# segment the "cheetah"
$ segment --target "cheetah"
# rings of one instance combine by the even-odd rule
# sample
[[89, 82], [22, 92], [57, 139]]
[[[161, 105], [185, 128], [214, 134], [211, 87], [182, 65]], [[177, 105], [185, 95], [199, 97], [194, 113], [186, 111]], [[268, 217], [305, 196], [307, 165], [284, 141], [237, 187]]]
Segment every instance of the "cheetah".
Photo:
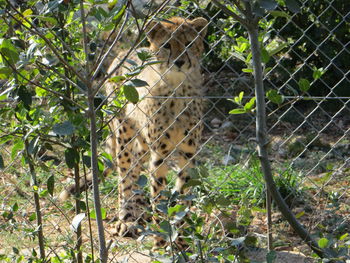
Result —
[[[161, 63], [146, 67], [137, 78], [147, 81], [148, 86], [137, 89], [142, 99], [136, 104], [128, 103], [122, 119], [113, 119], [110, 125], [112, 135], [107, 141], [107, 151], [116, 161], [115, 165], [119, 176], [118, 195], [119, 211], [116, 229], [118, 235], [122, 236], [133, 228], [144, 212], [147, 204], [140, 194], [137, 183], [144, 163], [149, 162], [147, 171], [150, 175], [150, 192], [152, 208], [153, 210], [161, 197], [161, 191], [165, 189], [167, 172], [169, 168], [167, 162], [170, 156], [176, 155], [177, 166], [179, 170], [174, 190], [183, 194], [183, 185], [189, 180], [188, 169], [194, 166], [194, 157], [198, 148], [202, 128], [201, 121], [203, 104], [201, 99], [203, 79], [201, 74], [200, 59], [204, 50], [203, 39], [206, 33], [207, 20], [201, 17], [190, 20], [174, 16], [167, 21], [159, 22], [152, 22], [150, 31], [147, 36], [150, 45], [149, 49]], [[109, 84], [107, 88], [107, 94], [112, 93], [115, 88], [113, 84]], [[111, 64], [110, 71], [118, 62], [118, 58]]]
[[[168, 163], [169, 158], [175, 156], [178, 171], [174, 190], [180, 193], [184, 193], [183, 186], [189, 179], [188, 168], [194, 167], [194, 159], [199, 145], [202, 128], [201, 120], [203, 104], [201, 99], [203, 80], [201, 72], [200, 59], [204, 49], [203, 39], [207, 29], [207, 20], [201, 17], [191, 20], [178, 17], [173, 17], [161, 22], [152, 21], [147, 37], [150, 44], [148, 49], [160, 63], [145, 67], [137, 78], [146, 81], [148, 86], [137, 88], [141, 100], [135, 104], [128, 102], [121, 117], [115, 118], [109, 123], [111, 133], [106, 142], [107, 151], [115, 161], [114, 165], [118, 174], [118, 220], [116, 224], [116, 235], [121, 236], [137, 236], [137, 226], [144, 216], [145, 208], [148, 204], [137, 185], [142, 170], [149, 174], [151, 204], [152, 210], [156, 212], [156, 205], [163, 198], [161, 193], [166, 187], [167, 183], [166, 176], [169, 168]], [[106, 94], [113, 94], [117, 84], [110, 82], [106, 84]], [[119, 63], [120, 59], [116, 58], [109, 67], [109, 72]], [[136, 55], [132, 60], [138, 60]], [[123, 75], [125, 71], [117, 73]]]

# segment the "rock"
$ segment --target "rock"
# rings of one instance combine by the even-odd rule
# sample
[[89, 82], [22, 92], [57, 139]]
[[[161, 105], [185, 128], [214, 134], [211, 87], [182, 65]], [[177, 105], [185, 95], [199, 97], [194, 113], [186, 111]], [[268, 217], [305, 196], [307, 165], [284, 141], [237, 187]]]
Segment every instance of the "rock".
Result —
[[228, 155], [225, 155], [222, 161], [223, 165], [228, 166], [226, 165], [234, 164], [235, 162], [235, 158], [233, 156], [226, 154]]
[[225, 131], [230, 131], [234, 128], [234, 124], [230, 121], [226, 121], [221, 125], [220, 130]]
[[288, 143], [288, 155], [291, 157], [295, 157], [299, 155], [303, 152], [306, 147], [305, 142], [306, 144], [306, 140], [304, 136], [294, 136], [296, 137], [292, 137], [290, 141]]
[[212, 119], [210, 123], [211, 123], [211, 125], [215, 128], [219, 128], [221, 126], [222, 122], [220, 119], [216, 118], [215, 118], [213, 119]]

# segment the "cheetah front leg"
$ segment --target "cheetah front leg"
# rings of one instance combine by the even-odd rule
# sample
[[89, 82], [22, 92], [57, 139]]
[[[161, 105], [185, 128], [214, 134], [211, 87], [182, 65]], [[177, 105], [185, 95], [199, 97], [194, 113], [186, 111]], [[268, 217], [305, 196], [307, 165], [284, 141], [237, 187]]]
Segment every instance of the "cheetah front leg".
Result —
[[142, 222], [145, 217], [145, 208], [148, 204], [145, 200], [143, 195], [141, 195], [137, 182], [139, 178], [142, 166], [142, 163], [146, 157], [145, 156], [146, 151], [144, 141], [138, 136], [136, 136], [136, 132], [132, 126], [126, 122], [117, 130], [117, 148], [118, 154], [116, 164], [117, 162], [117, 169], [119, 177], [118, 192], [118, 206], [119, 210], [118, 215], [119, 220], [116, 224], [116, 234], [120, 236], [136, 237], [140, 234], [140, 230], [136, 227]]
[[[151, 152], [149, 168], [150, 172], [150, 185], [151, 201], [153, 212], [154, 212], [153, 221], [156, 225], [159, 225], [161, 219], [156, 215], [160, 212], [157, 210], [157, 206], [164, 197], [161, 192], [165, 189], [167, 184], [166, 177], [169, 168], [166, 163], [167, 154], [165, 152], [169, 151], [158, 151], [154, 148]], [[154, 247], [155, 249], [165, 246], [166, 242], [162, 237], [158, 236], [154, 236]], [[161, 144], [164, 145], [166, 144]]]
[[197, 151], [197, 147], [196, 138], [195, 138], [192, 133], [191, 135], [181, 142], [181, 143], [178, 147], [179, 153], [178, 160], [177, 164], [180, 171], [176, 180], [175, 189], [175, 191], [180, 192], [178, 193], [184, 194], [185, 192], [182, 186], [190, 180], [190, 176], [188, 172], [189, 170], [190, 169], [194, 167], [194, 160], [193, 158]]

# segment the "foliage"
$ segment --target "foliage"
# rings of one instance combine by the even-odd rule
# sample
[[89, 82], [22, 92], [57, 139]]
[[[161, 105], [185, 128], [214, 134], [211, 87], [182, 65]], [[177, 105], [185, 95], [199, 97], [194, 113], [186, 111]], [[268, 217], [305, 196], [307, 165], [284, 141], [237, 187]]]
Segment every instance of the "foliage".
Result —
[[[304, 93], [314, 96], [349, 96], [349, 89], [347, 89], [347, 81], [342, 78], [350, 66], [347, 59], [347, 52], [344, 48], [350, 39], [349, 22], [345, 18], [346, 3], [340, 0], [331, 2], [324, 0], [320, 1], [312, 0], [308, 1], [304, 0], [299, 5], [297, 1], [268, 1], [253, 1], [256, 14], [262, 16], [260, 23], [260, 39], [262, 48], [261, 52], [264, 66], [266, 90], [277, 88], [279, 93], [288, 96], [296, 96]], [[211, 2], [202, 8], [204, 14], [209, 14], [214, 26], [209, 26], [207, 39], [210, 55], [205, 58], [205, 62], [208, 68], [214, 71], [223, 70], [223, 63], [238, 72], [252, 73], [252, 68], [250, 64], [251, 56], [248, 37], [241, 23], [223, 12]], [[310, 84], [307, 90], [299, 89], [300, 85], [304, 85], [306, 80]], [[310, 104], [310, 100], [299, 103], [305, 105]], [[236, 12], [235, 5], [228, 6]], [[307, 28], [307, 35], [303, 30]], [[256, 4], [261, 3], [261, 8]], [[300, 83], [303, 78], [305, 81]]]
[[[47, 175], [58, 163], [74, 170], [75, 180], [79, 180], [80, 167], [97, 162], [100, 174], [110, 163], [110, 156], [105, 153], [95, 157], [95, 141], [104, 140], [107, 134], [106, 119], [110, 112], [104, 105], [106, 98], [100, 94], [100, 89], [111, 76], [100, 75], [100, 65], [105, 63], [107, 41], [102, 41], [104, 35], [123, 26], [121, 22], [126, 13], [127, 1], [120, 1], [110, 9], [105, 9], [100, 5], [106, 1], [66, 1], [57, 0], [48, 2], [36, 1], [27, 1], [19, 3], [0, 1], [1, 14], [0, 43], [0, 72], [1, 88], [0, 101], [1, 105], [0, 118], [6, 120], [0, 124], [1, 144], [12, 145], [10, 159], [4, 158], [0, 152], [0, 169], [19, 158], [24, 166], [28, 166], [31, 177], [31, 189], [37, 210], [35, 219], [39, 225], [31, 237], [39, 237], [41, 261], [44, 257], [42, 218], [39, 199], [52, 201], [57, 180], [62, 180], [55, 175]], [[144, 52], [139, 54], [142, 64], [133, 63], [128, 75], [114, 77], [112, 81], [119, 82], [123, 88], [118, 89], [116, 101], [128, 100], [135, 103], [139, 100], [136, 88], [148, 84], [135, 78], [139, 73], [150, 61], [151, 56]], [[100, 208], [87, 215], [92, 218], [96, 217], [99, 223]], [[80, 218], [74, 223], [79, 241]], [[77, 199], [76, 208], [78, 215], [82, 203]], [[77, 247], [78, 262], [82, 262], [80, 248]], [[144, 21], [138, 32], [141, 36], [145, 26]], [[97, 129], [97, 139], [92, 128], [92, 122]], [[58, 162], [54, 163], [47, 160], [53, 159]], [[105, 217], [105, 212], [102, 208], [102, 217]], [[117, 109], [114, 115], [121, 109]], [[5, 215], [8, 220], [12, 219]]]
[[[292, 80], [283, 72], [282, 68], [288, 69], [291, 72], [295, 72], [296, 80], [303, 78], [308, 78], [313, 74], [315, 79], [309, 93], [315, 96], [323, 96], [329, 94], [331, 88], [335, 87], [332, 96], [348, 96], [350, 94], [345, 81], [342, 81], [343, 75], [350, 66], [344, 47], [350, 40], [349, 21], [343, 18], [346, 16], [347, 3], [340, 0], [330, 2], [326, 0], [310, 0], [308, 1], [302, 1], [303, 5], [300, 14], [290, 17], [290, 23], [286, 24], [285, 19], [280, 17], [275, 20], [274, 25], [275, 31], [270, 35], [286, 39], [291, 44], [288, 58], [283, 56], [279, 62], [281, 64], [272, 75], [278, 74], [280, 76], [277, 83], [278, 86], [287, 82], [287, 86], [295, 87], [296, 83]], [[320, 78], [316, 78], [315, 69], [322, 69]], [[290, 91], [284, 89], [283, 93], [290, 94]], [[307, 35], [302, 29], [307, 29]]]

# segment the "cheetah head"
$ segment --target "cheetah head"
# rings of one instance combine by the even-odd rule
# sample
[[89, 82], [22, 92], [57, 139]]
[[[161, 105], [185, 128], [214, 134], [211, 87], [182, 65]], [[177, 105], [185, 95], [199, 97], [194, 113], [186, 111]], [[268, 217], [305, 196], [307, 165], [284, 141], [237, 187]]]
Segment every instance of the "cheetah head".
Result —
[[194, 68], [198, 68], [200, 64], [199, 61], [204, 50], [203, 39], [206, 33], [208, 21], [201, 17], [190, 20], [178, 17], [173, 17], [167, 20], [169, 21], [155, 22], [157, 21], [152, 22], [150, 26], [151, 30], [148, 32], [147, 37], [150, 43], [150, 49], [155, 55], [158, 61], [161, 61], [160, 69], [170, 69], [171, 71], [188, 72]]

